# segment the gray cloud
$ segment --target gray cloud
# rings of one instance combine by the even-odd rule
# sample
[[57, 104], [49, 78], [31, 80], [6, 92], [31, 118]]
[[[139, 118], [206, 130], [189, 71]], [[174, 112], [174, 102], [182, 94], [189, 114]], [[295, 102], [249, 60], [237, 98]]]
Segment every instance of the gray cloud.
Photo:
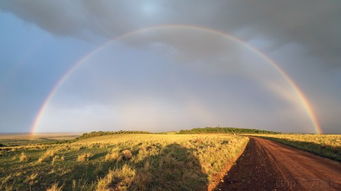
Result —
[[[87, 1], [76, 0], [72, 1], [65, 0], [53, 1], [34, 0], [30, 1], [20, 0], [2, 0], [0, 4], [0, 10], [11, 13], [24, 20], [34, 24], [51, 33], [61, 36], [67, 36], [91, 41], [101, 39], [108, 39], [136, 29], [162, 24], [185, 24], [198, 25], [220, 30], [237, 36], [263, 50], [280, 64], [299, 84], [315, 106], [323, 126], [332, 132], [340, 132], [341, 121], [336, 119], [341, 107], [340, 99], [341, 91], [340, 85], [341, 79], [341, 37], [341, 2], [329, 0], [296, 0], [278, 1], [256, 0], [218, 0], [214, 1], [202, 0], [141, 0], [137, 1], [131, 0], [125, 0], [111, 1], [107, 0]], [[200, 50], [197, 46], [192, 45], [193, 51], [201, 54], [208, 50], [219, 55], [219, 50], [227, 50], [212, 47]], [[155, 45], [163, 39], [152, 39]]]
[[341, 25], [339, 21], [341, 14], [341, 3], [337, 1], [299, 0], [279, 1], [253, 0], [225, 0], [215, 1], [199, 0], [191, 1], [157, 0], [149, 0], [135, 1], [131, 0], [113, 1], [104, 0], [94, 1], [82, 1], [78, 0], [72, 1], [65, 0], [55, 1], [47, 1], [35, 0], [31, 1], [19, 0], [3, 0], [0, 5], [1, 9], [12, 13], [23, 19], [33, 23], [50, 32], [60, 35], [67, 35], [83, 39], [88, 34], [93, 34], [105, 37], [111, 37], [143, 27], [160, 24], [192, 24], [210, 27], [239, 35], [246, 40], [264, 36], [271, 41], [271, 47], [276, 47], [291, 42], [298, 42], [315, 54], [322, 56], [338, 55], [338, 51], [341, 47], [341, 39], [337, 37], [341, 32]]

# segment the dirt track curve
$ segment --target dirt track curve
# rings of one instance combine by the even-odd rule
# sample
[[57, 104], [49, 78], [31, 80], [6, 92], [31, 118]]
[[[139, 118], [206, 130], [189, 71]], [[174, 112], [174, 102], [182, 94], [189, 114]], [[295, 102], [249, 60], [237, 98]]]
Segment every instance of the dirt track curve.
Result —
[[313, 154], [290, 147], [276, 142], [260, 138], [251, 137], [244, 153], [239, 159], [236, 164], [228, 173], [224, 178], [224, 182], [222, 182], [217, 186], [216, 190], [314, 190], [318, 191], [341, 190], [341, 163], [317, 156]]

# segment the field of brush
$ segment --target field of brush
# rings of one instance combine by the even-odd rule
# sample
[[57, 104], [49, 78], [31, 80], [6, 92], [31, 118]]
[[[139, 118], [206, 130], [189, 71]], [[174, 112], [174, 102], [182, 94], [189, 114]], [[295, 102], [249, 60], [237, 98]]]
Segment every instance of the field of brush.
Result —
[[341, 161], [341, 135], [324, 135], [302, 134], [260, 134], [259, 136], [272, 140], [288, 145], [319, 155], [325, 157], [329, 158], [334, 160]]
[[166, 190], [211, 190], [218, 182], [243, 151], [248, 141], [247, 137], [243, 136], [223, 134], [116, 134], [77, 139], [73, 141], [47, 144], [29, 144], [0, 147], [0, 190], [99, 190]]

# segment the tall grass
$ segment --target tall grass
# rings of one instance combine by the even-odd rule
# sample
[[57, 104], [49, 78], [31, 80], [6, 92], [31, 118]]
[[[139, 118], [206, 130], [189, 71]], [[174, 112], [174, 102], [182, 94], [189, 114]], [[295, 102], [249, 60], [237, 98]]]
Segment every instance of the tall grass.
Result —
[[341, 135], [323, 135], [301, 134], [279, 134], [277, 135], [258, 135], [268, 139], [269, 139], [288, 145], [319, 155], [325, 157], [329, 158], [334, 160], [341, 161]]
[[[13, 150], [3, 150], [0, 159], [0, 191], [9, 188], [13, 190], [45, 190], [49, 189], [72, 190], [195, 190], [209, 190], [215, 186], [226, 171], [228, 166], [231, 166], [247, 145], [248, 137], [229, 135], [200, 135], [190, 134], [186, 135], [172, 134], [116, 134], [81, 139], [70, 143], [46, 145], [42, 146], [34, 145], [17, 147]], [[12, 160], [13, 156], [18, 156], [21, 152], [30, 157], [29, 161]]]
[[130, 186], [135, 176], [135, 170], [125, 164], [122, 168], [118, 169], [109, 170], [109, 171], [106, 176], [98, 180], [96, 191], [100, 191], [117, 190], [127, 190]]
[[19, 161], [21, 162], [26, 161], [29, 159], [27, 155], [26, 154], [22, 152], [19, 157]]
[[62, 189], [62, 187], [59, 187], [58, 184], [54, 183], [56, 184], [54, 184], [49, 188], [45, 191], [61, 191]]

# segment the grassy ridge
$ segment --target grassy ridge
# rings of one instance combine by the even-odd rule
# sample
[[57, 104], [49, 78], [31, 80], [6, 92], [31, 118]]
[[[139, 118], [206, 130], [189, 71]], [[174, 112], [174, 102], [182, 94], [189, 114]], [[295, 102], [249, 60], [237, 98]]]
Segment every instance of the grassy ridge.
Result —
[[279, 134], [277, 135], [259, 135], [261, 136], [268, 139], [272, 140], [301, 149], [321, 156], [329, 158], [334, 160], [341, 161], [341, 135], [322, 135], [300, 134]]
[[120, 130], [122, 131], [95, 131], [88, 133], [83, 133], [79, 138], [78, 136], [76, 140], [88, 138], [93, 137], [95, 137], [107, 135], [126, 134], [150, 134], [150, 132], [144, 131], [126, 131]]
[[4, 149], [0, 151], [0, 190], [45, 190], [49, 188], [62, 188], [62, 190], [168, 190], [205, 190], [213, 188], [224, 174], [227, 164], [232, 165], [244, 148], [248, 141], [247, 137], [228, 135], [182, 135], [176, 134], [172, 135], [158, 134], [116, 134], [84, 138], [72, 143], [14, 147], [9, 150]]
[[254, 134], [278, 134], [278, 132], [264, 130], [254, 129], [235, 128], [229, 127], [208, 127], [204, 128], [195, 128], [188, 130], [181, 130], [180, 129], [179, 134], [192, 134], [211, 133], [228, 133], [243, 134], [247, 133]]

